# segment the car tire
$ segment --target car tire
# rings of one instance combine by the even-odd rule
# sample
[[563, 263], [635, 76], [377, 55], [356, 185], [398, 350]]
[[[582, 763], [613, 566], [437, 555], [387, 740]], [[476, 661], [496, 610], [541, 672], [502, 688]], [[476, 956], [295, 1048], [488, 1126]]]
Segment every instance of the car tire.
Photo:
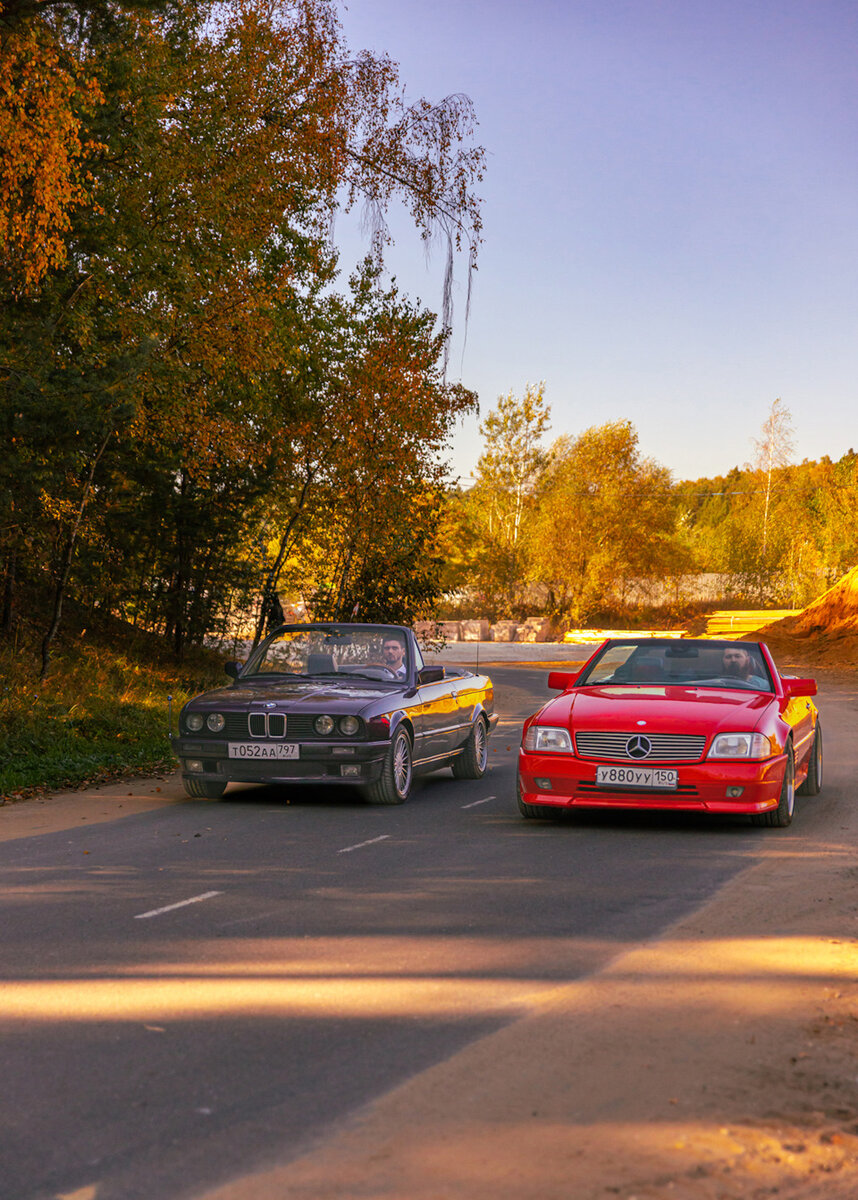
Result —
[[454, 777], [461, 779], [479, 779], [483, 777], [487, 768], [488, 752], [488, 737], [487, 726], [484, 718], [481, 716], [475, 721], [467, 740], [460, 753], [453, 759], [451, 767]]
[[534, 805], [526, 803], [523, 799], [520, 781], [517, 786], [517, 799], [519, 812], [524, 819], [541, 819], [556, 820], [559, 814], [552, 807], [543, 805]]
[[221, 783], [198, 779], [185, 777], [182, 781], [185, 792], [190, 797], [197, 798], [218, 799], [222, 797], [226, 788], [226, 783]]
[[380, 778], [364, 789], [364, 796], [370, 803], [390, 805], [396, 805], [404, 803], [410, 793], [413, 776], [411, 740], [407, 730], [400, 725], [396, 732], [384, 762]]
[[822, 788], [823, 776], [823, 747], [821, 721], [817, 720], [814, 739], [810, 754], [810, 761], [807, 774], [805, 779], [797, 790], [798, 794], [813, 796], [818, 795]]
[[752, 823], [758, 826], [773, 827], [786, 827], [790, 825], [793, 817], [795, 803], [794, 764], [794, 752], [790, 743], [787, 748], [786, 763], [778, 806], [773, 809], [752, 816]]

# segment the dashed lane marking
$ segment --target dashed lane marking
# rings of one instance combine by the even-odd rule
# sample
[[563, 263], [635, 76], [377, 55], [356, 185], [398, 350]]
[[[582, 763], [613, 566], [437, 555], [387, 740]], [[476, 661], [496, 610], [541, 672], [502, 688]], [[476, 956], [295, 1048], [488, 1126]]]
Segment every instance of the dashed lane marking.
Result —
[[379, 842], [388, 839], [390, 835], [381, 835], [381, 836], [359, 843], [349, 847], [343, 848], [337, 851], [338, 854], [348, 853], [353, 851]]
[[221, 895], [224, 892], [218, 891], [211, 891], [167, 906], [166, 906], [140, 914], [136, 914], [134, 919], [145, 919], [155, 917], [171, 911]]
[[472, 802], [463, 806], [461, 806], [462, 810], [469, 809], [486, 803], [492, 800], [496, 799], [496, 796], [490, 796], [483, 799]]

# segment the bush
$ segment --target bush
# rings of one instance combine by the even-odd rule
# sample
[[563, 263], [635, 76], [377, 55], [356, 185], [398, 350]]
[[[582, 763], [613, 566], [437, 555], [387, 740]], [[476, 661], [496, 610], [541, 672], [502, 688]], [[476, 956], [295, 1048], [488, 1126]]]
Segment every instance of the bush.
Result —
[[158, 639], [135, 639], [133, 629], [113, 628], [107, 638], [90, 632], [85, 641], [80, 635], [56, 650], [45, 680], [38, 680], [39, 662], [34, 636], [28, 645], [25, 631], [18, 630], [18, 644], [0, 647], [0, 797], [16, 797], [37, 791], [73, 788], [132, 775], [159, 773], [176, 767], [168, 737], [168, 695], [173, 695], [173, 723], [182, 704], [191, 696], [223, 681], [221, 657], [202, 651], [192, 663], [182, 663], [181, 678]]

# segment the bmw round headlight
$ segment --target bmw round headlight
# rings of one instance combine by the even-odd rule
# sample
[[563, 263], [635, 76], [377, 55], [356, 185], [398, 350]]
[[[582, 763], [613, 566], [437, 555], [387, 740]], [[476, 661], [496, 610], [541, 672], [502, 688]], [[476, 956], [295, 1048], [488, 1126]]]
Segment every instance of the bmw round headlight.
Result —
[[345, 735], [352, 736], [358, 732], [360, 725], [358, 718], [352, 715], [347, 715], [340, 718], [338, 723], [340, 731]]
[[225, 718], [223, 714], [219, 713], [211, 713], [207, 718], [206, 723], [209, 729], [213, 732], [219, 732], [223, 730], [225, 725]]
[[203, 714], [193, 712], [186, 715], [185, 720], [186, 725], [189, 731], [196, 732], [202, 729], [204, 722]]
[[317, 733], [321, 735], [328, 735], [334, 730], [334, 719], [326, 714], [315, 718], [314, 723], [314, 727]]

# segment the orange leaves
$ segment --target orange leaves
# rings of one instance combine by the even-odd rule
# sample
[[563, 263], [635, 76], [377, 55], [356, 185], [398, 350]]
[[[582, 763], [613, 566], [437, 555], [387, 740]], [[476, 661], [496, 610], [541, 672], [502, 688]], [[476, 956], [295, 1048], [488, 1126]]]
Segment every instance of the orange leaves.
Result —
[[74, 208], [91, 202], [89, 177], [84, 168], [84, 160], [94, 146], [81, 140], [80, 112], [94, 107], [104, 99], [96, 81], [89, 78], [49, 23], [42, 21], [6, 29], [0, 47], [0, 144], [5, 149], [0, 164], [0, 258], [13, 279], [16, 290], [23, 294], [34, 291], [47, 271], [64, 264], [66, 253], [63, 239], [70, 226], [70, 213]]

